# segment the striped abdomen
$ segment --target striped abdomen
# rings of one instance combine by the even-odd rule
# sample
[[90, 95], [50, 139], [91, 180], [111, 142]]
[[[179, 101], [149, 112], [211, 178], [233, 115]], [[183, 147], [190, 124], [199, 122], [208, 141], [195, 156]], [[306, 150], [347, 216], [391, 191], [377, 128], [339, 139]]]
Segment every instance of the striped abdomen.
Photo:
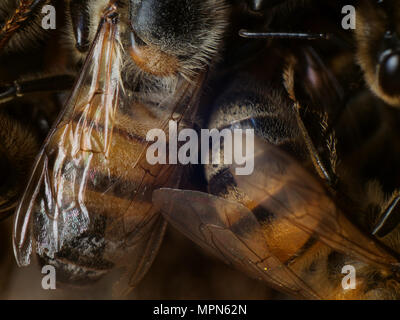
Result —
[[[117, 100], [113, 110], [103, 110], [97, 107], [102, 101], [96, 102], [96, 94], [90, 104], [77, 107], [70, 121], [61, 122], [51, 137], [46, 148], [45, 180], [49, 182], [43, 185], [40, 191], [43, 196], [37, 205], [34, 226], [39, 249], [55, 245], [50, 241], [57, 238], [51, 227], [53, 218], [58, 220], [58, 233], [62, 234], [62, 241], [54, 257], [49, 256], [46, 251], [39, 252], [44, 262], [54, 264], [62, 270], [60, 280], [81, 284], [98, 278], [114, 266], [127, 266], [132, 270], [133, 284], [137, 282], [147, 269], [154, 257], [162, 238], [165, 227], [165, 223], [152, 205], [151, 200], [153, 189], [165, 186], [175, 186], [178, 180], [173, 178], [176, 166], [164, 165], [149, 165], [146, 159], [146, 134], [150, 129], [161, 128], [172, 111], [160, 107], [152, 109], [148, 106], [136, 101]], [[58, 217], [49, 217], [49, 211]]]
[[[220, 197], [240, 202], [252, 211], [262, 229], [269, 252], [275, 257], [304, 283], [322, 298], [339, 298], [342, 293], [341, 282], [342, 277], [341, 270], [347, 258], [343, 255], [337, 253], [319, 240], [319, 233], [315, 231], [319, 226], [319, 217], [324, 217], [323, 212], [331, 212], [334, 216], [338, 211], [334, 202], [314, 184], [314, 180], [307, 181], [308, 175], [301, 179], [302, 174], [295, 174], [300, 166], [311, 171], [313, 167], [295, 117], [295, 113], [283, 90], [277, 90], [267, 87], [260, 87], [247, 78], [239, 78], [216, 102], [209, 123], [209, 128], [254, 129], [256, 138], [265, 141], [289, 154], [292, 158], [280, 158], [278, 153], [265, 154], [265, 163], [257, 164], [253, 175], [246, 178], [249, 182], [247, 186], [251, 188], [251, 180], [254, 179], [254, 186], [263, 186], [263, 189], [243, 190], [238, 177], [234, 175], [230, 165], [205, 165], [205, 173], [209, 187], [209, 192]], [[247, 239], [253, 235], [246, 221], [239, 220], [234, 222], [233, 228], [237, 234], [243, 232]], [[317, 217], [305, 226], [296, 225], [293, 221], [308, 216]], [[264, 151], [258, 150], [256, 145], [255, 153]], [[293, 215], [296, 219], [292, 219], [287, 215]], [[224, 151], [221, 146], [221, 158]]]

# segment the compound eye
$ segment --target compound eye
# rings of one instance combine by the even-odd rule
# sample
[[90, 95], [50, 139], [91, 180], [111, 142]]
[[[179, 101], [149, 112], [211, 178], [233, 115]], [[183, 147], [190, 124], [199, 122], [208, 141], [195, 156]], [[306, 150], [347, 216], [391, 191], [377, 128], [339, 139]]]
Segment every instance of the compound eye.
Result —
[[379, 83], [382, 88], [384, 92], [390, 95], [395, 95], [400, 94], [400, 52], [393, 52], [384, 57], [380, 64], [379, 77]]

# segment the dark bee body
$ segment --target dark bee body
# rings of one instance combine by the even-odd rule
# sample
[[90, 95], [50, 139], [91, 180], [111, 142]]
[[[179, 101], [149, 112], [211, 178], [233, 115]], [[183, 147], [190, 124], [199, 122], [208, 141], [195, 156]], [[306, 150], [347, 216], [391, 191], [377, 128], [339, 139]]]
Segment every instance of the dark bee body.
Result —
[[[342, 190], [354, 203], [348, 206], [353, 209], [348, 210], [349, 217], [354, 221], [367, 233], [372, 234], [394, 252], [399, 253], [398, 234], [399, 218], [397, 202], [400, 175], [397, 166], [400, 155], [400, 151], [397, 142], [399, 138], [398, 123], [398, 111], [384, 104], [368, 90], [364, 90], [354, 95], [344, 111], [336, 129], [338, 142], [338, 151], [341, 161], [337, 168], [338, 175], [343, 183]], [[360, 210], [354, 210], [354, 204]]]
[[[220, 130], [227, 128], [254, 129], [256, 135], [277, 146], [302, 161], [308, 157], [305, 146], [300, 133], [295, 115], [292, 111], [292, 105], [283, 88], [275, 88], [270, 84], [264, 87], [258, 82], [252, 82], [247, 73], [243, 75], [236, 75], [236, 79], [230, 85], [221, 97], [214, 102], [216, 107], [209, 121], [209, 128], [216, 128]], [[206, 176], [209, 182], [210, 192], [217, 195], [223, 194], [219, 187], [231, 189], [225, 182], [233, 179], [230, 173], [224, 165], [208, 165], [206, 168]], [[242, 197], [230, 195], [239, 199]], [[218, 182], [223, 181], [222, 186]]]
[[40, 25], [41, 21], [39, 15], [41, 7], [40, 4], [46, 3], [46, 1], [34, 0], [25, 0], [21, 1], [9, 0], [4, 0], [0, 5], [0, 19], [1, 23], [0, 36], [0, 52], [10, 52], [20, 50], [28, 45], [33, 46], [37, 40], [44, 36], [45, 34]]
[[[6, 1], [0, 3], [0, 96], [1, 118], [1, 138], [0, 144], [2, 165], [1, 170], [3, 177], [1, 187], [1, 193], [2, 213], [11, 213], [10, 209], [14, 209], [24, 189], [23, 185], [27, 182], [31, 166], [48, 131], [59, 110], [63, 98], [55, 92], [69, 89], [73, 81], [73, 72], [69, 71], [69, 76], [58, 75], [55, 69], [61, 70], [66, 69], [67, 62], [63, 59], [64, 55], [60, 49], [55, 50], [56, 46], [47, 45], [46, 41], [55, 40], [56, 31], [45, 31], [41, 25], [41, 9], [44, 4], [56, 4], [50, 1]], [[51, 79], [50, 83], [42, 80], [37, 83], [37, 73]], [[62, 86], [58, 86], [61, 82]]]
[[37, 134], [30, 128], [12, 118], [3, 111], [0, 115], [1, 130], [0, 128], [0, 158], [1, 163], [0, 170], [1, 174], [0, 199], [0, 214], [6, 214], [15, 208], [18, 199], [23, 189], [22, 184], [26, 181], [26, 177], [29, 173], [29, 168], [33, 162], [36, 155], [39, 149], [39, 140]]
[[400, 17], [400, 11], [397, 1], [368, 1], [364, 0], [356, 3], [357, 21], [355, 31], [354, 29], [357, 51], [357, 60], [364, 73], [365, 79], [370, 89], [381, 99], [386, 103], [393, 106], [400, 106], [399, 93], [400, 70], [399, 57], [399, 37], [400, 29], [397, 22]]
[[51, 93], [46, 94], [37, 94], [6, 102], [1, 104], [0, 119], [1, 126], [0, 133], [1, 137], [0, 141], [1, 159], [1, 176], [2, 174], [0, 196], [2, 205], [0, 210], [2, 214], [10, 214], [14, 210], [19, 199], [23, 192], [25, 183], [28, 181], [31, 167], [55, 117], [59, 111], [62, 98]]
[[5, 299], [7, 293], [12, 285], [12, 278], [11, 276], [14, 265], [12, 259], [9, 259], [11, 244], [11, 229], [12, 219], [2, 220], [0, 223], [0, 229], [1, 233], [0, 240], [0, 248], [1, 246], [0, 255], [0, 270], [2, 275], [0, 278], [0, 295], [1, 299]]

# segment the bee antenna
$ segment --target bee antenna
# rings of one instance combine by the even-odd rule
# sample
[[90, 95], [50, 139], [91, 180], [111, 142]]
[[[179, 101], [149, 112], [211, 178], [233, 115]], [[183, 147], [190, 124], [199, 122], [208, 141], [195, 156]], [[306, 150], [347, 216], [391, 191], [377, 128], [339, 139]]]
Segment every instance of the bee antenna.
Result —
[[238, 32], [241, 37], [247, 38], [258, 39], [292, 39], [315, 40], [319, 40], [321, 39], [328, 40], [332, 37], [331, 36], [330, 34], [320, 33], [295, 33], [275, 32], [255, 32], [242, 29]]

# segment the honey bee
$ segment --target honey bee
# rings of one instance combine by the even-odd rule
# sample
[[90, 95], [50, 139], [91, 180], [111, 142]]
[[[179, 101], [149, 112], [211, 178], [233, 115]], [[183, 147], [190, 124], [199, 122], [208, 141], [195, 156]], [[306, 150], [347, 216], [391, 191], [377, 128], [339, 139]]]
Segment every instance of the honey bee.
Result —
[[[340, 12], [342, 7], [349, 4], [354, 5], [356, 14], [356, 25], [354, 31], [354, 37], [351, 39], [343, 33], [343, 30], [335, 29], [331, 29], [329, 34], [321, 32], [325, 37], [323, 38], [334, 40], [342, 46], [350, 46], [355, 56], [357, 64], [361, 67], [365, 81], [372, 92], [387, 104], [396, 107], [400, 106], [398, 78], [399, 68], [398, 37], [399, 29], [396, 22], [399, 16], [397, 0], [374, 1], [366, 0], [345, 2], [339, 0], [325, 2], [330, 5], [330, 10]], [[278, 37], [280, 33], [266, 32], [263, 33], [251, 32], [241, 34], [245, 36], [258, 37], [263, 36], [269, 38]], [[337, 25], [340, 25], [339, 15], [337, 18]]]
[[[153, 199], [168, 222], [196, 243], [227, 263], [254, 277], [266, 282], [271, 287], [295, 297], [311, 299], [399, 299], [398, 256], [386, 242], [369, 234], [353, 221], [347, 211], [352, 210], [360, 216], [366, 213], [366, 207], [349, 206], [350, 201], [344, 197], [339, 174], [335, 133], [327, 129], [327, 111], [342, 101], [342, 94], [333, 76], [312, 49], [303, 47], [284, 71], [285, 88], [276, 84], [257, 58], [254, 69], [247, 67], [230, 82], [216, 100], [209, 122], [210, 128], [246, 129], [253, 128], [255, 132], [254, 174], [247, 176], [235, 176], [235, 165], [207, 165], [204, 169], [208, 185], [208, 192], [162, 188], [154, 192]], [[356, 286], [354, 290], [346, 290], [342, 284], [344, 266], [353, 266], [356, 271]], [[391, 211], [396, 202], [393, 197], [384, 203], [371, 208], [375, 218]], [[312, 117], [318, 125], [310, 129], [308, 119]], [[326, 159], [319, 151], [328, 150]]]
[[390, 0], [380, 1], [369, 1], [361, 0], [356, 5], [357, 18], [356, 21], [356, 27], [354, 31], [357, 46], [356, 53], [357, 60], [364, 74], [365, 80], [369, 87], [378, 97], [391, 106], [400, 106], [399, 81], [400, 59], [398, 34], [400, 31], [397, 22], [400, 15], [398, 2]]
[[52, 129], [37, 158], [30, 180], [16, 211], [13, 236], [14, 251], [19, 266], [29, 265], [32, 254], [36, 254], [41, 263], [56, 266], [58, 283], [81, 286], [97, 280], [114, 268], [126, 268], [126, 280], [121, 280], [116, 290], [120, 293], [129, 291], [143, 276], [152, 263], [164, 234], [166, 223], [151, 202], [152, 190], [162, 186], [177, 186], [179, 182], [178, 166], [171, 165], [150, 165], [146, 159], [146, 133], [153, 128], [165, 128], [171, 118], [182, 124], [195, 109], [207, 67], [217, 57], [227, 23], [228, 9], [224, 2], [219, 0], [195, 1], [112, 1], [89, 1], [102, 10], [99, 19], [98, 27], [78, 80], [65, 107]]

